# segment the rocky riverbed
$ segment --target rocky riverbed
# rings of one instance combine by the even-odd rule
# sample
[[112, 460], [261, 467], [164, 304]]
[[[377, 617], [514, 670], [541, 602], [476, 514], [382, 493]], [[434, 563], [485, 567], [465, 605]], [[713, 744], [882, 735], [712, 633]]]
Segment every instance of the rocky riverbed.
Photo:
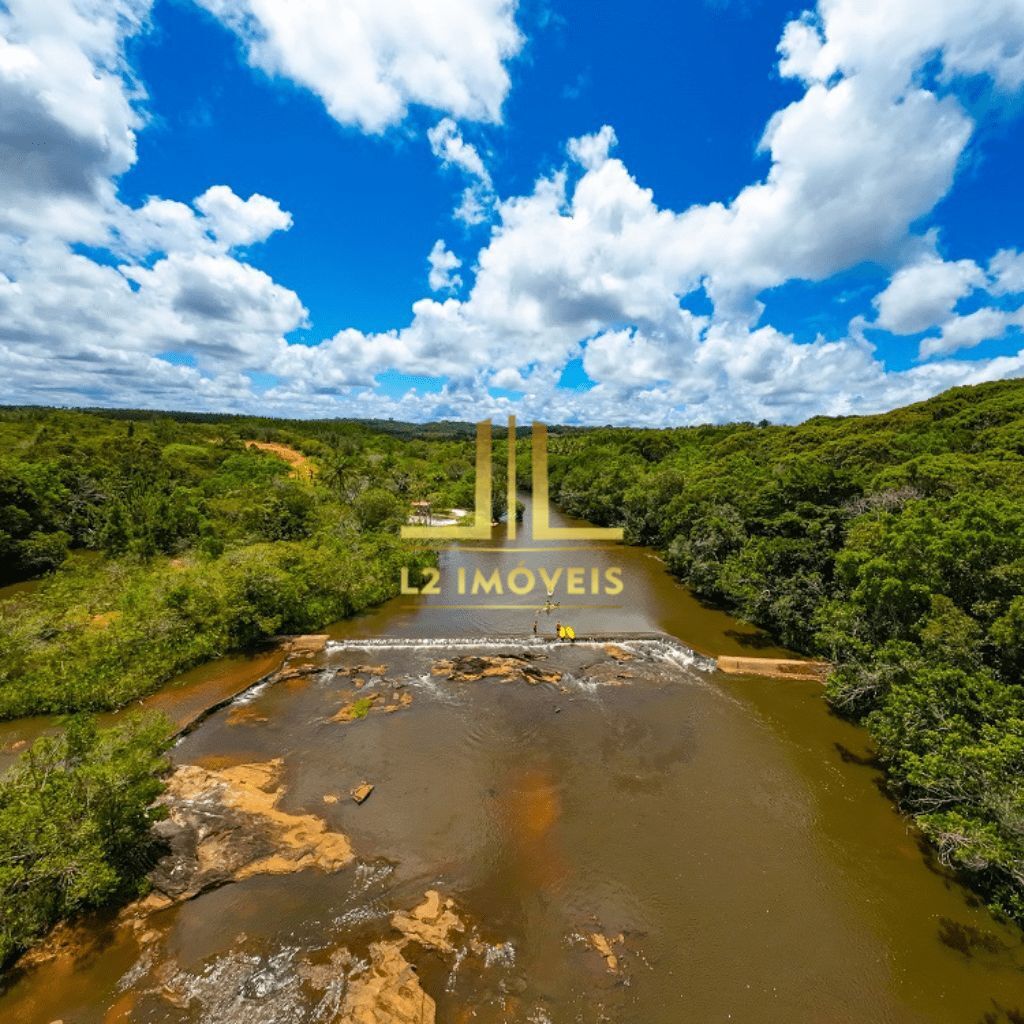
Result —
[[[869, 927], [839, 894], [846, 883], [840, 863], [822, 854], [814, 824], [817, 807], [768, 731], [684, 649], [665, 643], [415, 642], [324, 644], [318, 639], [254, 688], [210, 715], [177, 743], [158, 831], [164, 850], [150, 872], [150, 892], [119, 912], [63, 930], [21, 964], [0, 1001], [0, 1018], [44, 1024], [424, 1024], [433, 1022], [674, 1024], [722, 1015], [773, 1024], [864, 1019], [920, 1022], [964, 1019], [919, 1012], [894, 989]], [[993, 934], [967, 946], [991, 979], [1018, 977], [1017, 953]], [[964, 990], [954, 951], [949, 949], [950, 1005]], [[1012, 987], [998, 997], [1012, 1008]]]

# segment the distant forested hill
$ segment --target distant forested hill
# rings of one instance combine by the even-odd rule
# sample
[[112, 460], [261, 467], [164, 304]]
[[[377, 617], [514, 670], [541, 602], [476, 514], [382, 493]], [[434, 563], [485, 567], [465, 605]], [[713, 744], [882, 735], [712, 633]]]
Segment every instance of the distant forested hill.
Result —
[[868, 724], [894, 792], [947, 862], [964, 870], [996, 906], [1024, 922], [1024, 381], [1014, 380], [956, 389], [922, 403], [877, 416], [814, 419], [795, 427], [743, 424], [658, 431], [605, 429], [551, 436], [551, 498], [567, 511], [603, 524], [625, 526], [629, 540], [661, 548], [672, 571], [701, 595], [764, 627], [789, 646], [836, 662], [827, 693], [834, 707]]

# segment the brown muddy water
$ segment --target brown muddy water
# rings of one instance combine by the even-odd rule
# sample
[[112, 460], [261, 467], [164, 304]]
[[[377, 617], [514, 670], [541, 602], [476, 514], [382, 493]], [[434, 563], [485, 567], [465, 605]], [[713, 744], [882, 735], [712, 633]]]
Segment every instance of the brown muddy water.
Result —
[[[355, 859], [341, 869], [252, 874], [156, 912], [137, 928], [92, 920], [51, 960], [14, 973], [0, 999], [0, 1020], [103, 1024], [120, 1021], [232, 1024], [415, 1021], [447, 1021], [653, 1024], [693, 1022], [1018, 1024], [1024, 1017], [1024, 949], [1020, 931], [999, 924], [923, 853], [916, 836], [880, 791], [863, 731], [829, 714], [814, 683], [721, 676], [683, 647], [657, 640], [559, 645], [530, 637], [536, 602], [487, 596], [514, 608], [482, 608], [480, 598], [404, 598], [338, 627], [313, 676], [258, 688], [215, 714], [176, 746], [174, 760], [216, 771], [281, 758], [277, 809], [347, 837]], [[568, 620], [580, 632], [662, 630], [712, 653], [776, 653], [749, 627], [702, 607], [639, 550], [533, 551], [527, 528], [516, 545], [463, 545], [443, 555], [442, 571], [462, 565], [617, 565], [623, 567], [624, 593], [562, 600], [537, 628]], [[440, 894], [459, 923], [444, 938], [410, 937], [400, 912], [423, 906], [427, 892]], [[459, 659], [499, 655], [521, 659], [478, 681], [461, 680]], [[387, 988], [385, 963], [410, 965], [401, 992]], [[365, 717], [334, 721], [339, 711], [374, 693]], [[375, 787], [364, 804], [355, 804], [349, 791], [364, 780]], [[534, 685], [513, 667], [521, 662], [535, 668]]]
[[[180, 729], [186, 728], [207, 709], [249, 688], [281, 665], [285, 654], [278, 647], [253, 653], [225, 657], [185, 672], [157, 692], [132, 704], [127, 710], [150, 710], [162, 712]], [[0, 773], [15, 762], [25, 748], [41, 735], [55, 733], [60, 727], [60, 720], [54, 716], [40, 715], [0, 723]], [[97, 714], [99, 725], [106, 726], [114, 724], [125, 711]]]
[[[524, 521], [517, 526], [517, 539], [509, 542], [502, 527], [495, 527], [493, 542], [460, 543], [441, 552], [441, 594], [399, 598], [369, 612], [332, 625], [328, 630], [335, 639], [387, 637], [501, 637], [530, 635], [536, 618], [540, 634], [552, 635], [557, 621], [572, 624], [578, 633], [610, 633], [663, 632], [676, 637], [693, 650], [708, 655], [754, 655], [794, 657], [774, 644], [762, 631], [719, 610], [705, 606], [666, 572], [660, 559], [649, 549], [622, 545], [567, 541], [538, 542], [531, 539], [532, 512], [530, 495], [524, 492], [518, 495], [526, 507]], [[504, 584], [520, 566], [535, 573], [535, 590], [520, 597], [506, 587], [503, 594], [470, 593], [475, 572], [489, 577], [497, 569]], [[604, 573], [611, 568], [621, 570], [621, 594], [591, 593], [594, 571], [603, 590]], [[561, 570], [552, 601], [559, 605], [544, 612], [547, 588], [538, 573], [542, 567], [551, 575]], [[568, 570], [582, 568], [583, 594], [568, 594]], [[592, 525], [551, 511], [552, 527]], [[459, 594], [459, 569], [466, 569], [466, 594]]]

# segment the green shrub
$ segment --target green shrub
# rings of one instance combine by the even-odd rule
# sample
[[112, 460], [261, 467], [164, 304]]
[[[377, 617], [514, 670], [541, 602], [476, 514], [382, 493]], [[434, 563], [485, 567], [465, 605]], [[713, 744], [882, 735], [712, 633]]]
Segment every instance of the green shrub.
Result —
[[163, 754], [169, 743], [169, 724], [155, 716], [135, 716], [112, 730], [97, 730], [89, 719], [73, 718], [59, 736], [40, 738], [0, 780], [0, 966], [8, 962], [58, 921], [118, 898], [139, 894], [153, 851], [150, 824], [161, 815], [152, 804], [162, 790], [161, 775], [167, 765]]

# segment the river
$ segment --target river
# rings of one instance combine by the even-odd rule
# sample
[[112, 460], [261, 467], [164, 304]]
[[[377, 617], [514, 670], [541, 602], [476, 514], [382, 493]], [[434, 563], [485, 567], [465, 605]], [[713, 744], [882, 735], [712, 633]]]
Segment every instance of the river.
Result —
[[[420, 985], [437, 1005], [437, 1020], [675, 1024], [683, 1022], [1013, 1024], [1024, 1017], [1024, 947], [1020, 930], [1000, 924], [926, 854], [918, 837], [883, 794], [864, 731], [828, 713], [818, 684], [720, 675], [704, 659], [655, 640], [605, 644], [549, 645], [542, 638], [560, 619], [581, 633], [666, 633], [703, 654], [783, 654], [754, 629], [698, 603], [643, 549], [532, 541], [529, 508], [518, 539], [452, 546], [441, 558], [442, 594], [403, 597], [328, 630], [333, 639], [312, 675], [259, 689], [212, 715], [175, 747], [174, 762], [215, 769], [282, 758], [281, 810], [316, 817], [350, 841], [356, 860], [342, 870], [253, 875], [152, 915], [145, 940], [101, 917], [89, 923], [59, 958], [14, 974], [0, 1000], [0, 1020], [103, 1024], [124, 1020], [224, 1024], [334, 1021], [340, 1009], [338, 979], [353, 988], [395, 932], [393, 913], [415, 907], [431, 890], [451, 899], [463, 925], [450, 949], [410, 946]], [[526, 596], [457, 594], [458, 569], [508, 572], [556, 568], [621, 569], [622, 593], [567, 596], [559, 587], [548, 615]], [[270, 669], [274, 655], [200, 669], [159, 696], [182, 715]], [[450, 663], [498, 653], [538, 668], [558, 683], [458, 682]], [[375, 688], [384, 702], [356, 721], [336, 721], [338, 708]], [[348, 789], [365, 779], [376, 787], [362, 806], [348, 799]]]

